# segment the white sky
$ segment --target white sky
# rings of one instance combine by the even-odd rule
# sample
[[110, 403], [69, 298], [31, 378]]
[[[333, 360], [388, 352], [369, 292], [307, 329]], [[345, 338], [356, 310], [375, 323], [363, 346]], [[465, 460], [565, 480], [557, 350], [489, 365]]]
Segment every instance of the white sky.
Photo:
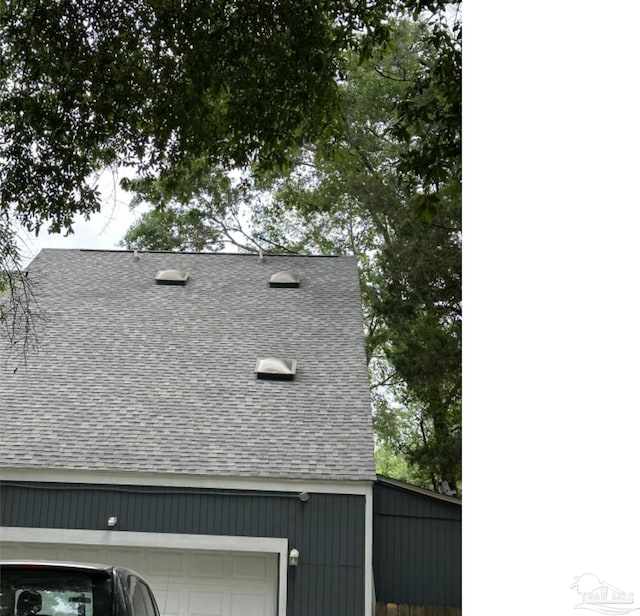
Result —
[[74, 233], [66, 237], [61, 234], [49, 234], [44, 225], [38, 237], [23, 230], [20, 235], [23, 264], [27, 264], [44, 248], [120, 249], [118, 242], [123, 239], [126, 232], [136, 219], [146, 208], [142, 205], [132, 212], [128, 206], [130, 195], [119, 188], [117, 177], [109, 171], [105, 171], [100, 178], [99, 185], [102, 197], [102, 206], [101, 211], [93, 215], [88, 222], [82, 216], [76, 217], [74, 225]]

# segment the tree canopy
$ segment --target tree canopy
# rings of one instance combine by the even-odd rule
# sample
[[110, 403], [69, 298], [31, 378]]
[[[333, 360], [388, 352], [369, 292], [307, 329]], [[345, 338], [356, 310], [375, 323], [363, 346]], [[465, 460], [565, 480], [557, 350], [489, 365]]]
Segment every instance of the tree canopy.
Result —
[[47, 219], [54, 231], [71, 228], [73, 213], [89, 214], [99, 208], [98, 194], [89, 181], [92, 173], [108, 165], [137, 165], [140, 172], [171, 175], [172, 168], [200, 159], [229, 166], [257, 162], [270, 167], [284, 162], [288, 148], [318, 136], [333, 120], [337, 102], [336, 80], [340, 68], [339, 55], [354, 44], [357, 31], [373, 37], [384, 36], [381, 25], [386, 3], [355, 3], [344, 0], [244, 0], [238, 3], [219, 0], [123, 0], [107, 2], [100, 0], [8, 1], [0, 14], [3, 63], [0, 68], [0, 86], [3, 102], [0, 119], [2, 129], [0, 191], [3, 204], [12, 204], [20, 223], [35, 230]]

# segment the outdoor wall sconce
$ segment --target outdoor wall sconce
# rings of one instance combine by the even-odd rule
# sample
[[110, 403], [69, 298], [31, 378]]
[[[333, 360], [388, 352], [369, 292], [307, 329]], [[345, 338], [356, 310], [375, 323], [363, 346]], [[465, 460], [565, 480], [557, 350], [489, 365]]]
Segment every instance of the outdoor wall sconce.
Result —
[[299, 560], [299, 551], [295, 548], [290, 551], [289, 558], [289, 565], [292, 566], [298, 566]]
[[109, 528], [111, 528], [115, 527], [118, 521], [118, 518], [115, 516], [110, 516], [107, 521], [107, 524]]
[[302, 492], [298, 494], [298, 497], [301, 502], [307, 502], [309, 499], [309, 493], [307, 492]]

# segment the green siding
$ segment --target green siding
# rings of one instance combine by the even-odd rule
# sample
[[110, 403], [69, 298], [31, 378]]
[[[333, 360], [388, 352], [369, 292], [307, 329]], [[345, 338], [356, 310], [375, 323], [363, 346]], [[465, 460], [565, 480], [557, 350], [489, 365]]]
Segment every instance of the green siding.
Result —
[[289, 568], [287, 614], [293, 616], [352, 616], [364, 613], [364, 546], [365, 496], [312, 493], [309, 502], [303, 503], [292, 493], [250, 492], [131, 486], [3, 482], [0, 488], [0, 518], [2, 526], [106, 530], [105, 511], [118, 516], [118, 531], [132, 531], [266, 537], [287, 537], [291, 547], [296, 547], [301, 555], [299, 567]]
[[408, 490], [379, 483], [374, 486], [373, 561], [376, 601], [421, 606], [461, 607], [461, 505], [444, 501]]

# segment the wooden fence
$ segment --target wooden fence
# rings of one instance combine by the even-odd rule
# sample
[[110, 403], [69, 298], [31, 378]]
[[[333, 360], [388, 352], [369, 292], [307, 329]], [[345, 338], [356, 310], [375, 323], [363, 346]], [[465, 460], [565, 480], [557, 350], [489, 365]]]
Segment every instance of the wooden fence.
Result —
[[462, 616], [462, 608], [439, 607], [417, 606], [399, 605], [392, 603], [376, 603], [376, 609], [375, 616]]

